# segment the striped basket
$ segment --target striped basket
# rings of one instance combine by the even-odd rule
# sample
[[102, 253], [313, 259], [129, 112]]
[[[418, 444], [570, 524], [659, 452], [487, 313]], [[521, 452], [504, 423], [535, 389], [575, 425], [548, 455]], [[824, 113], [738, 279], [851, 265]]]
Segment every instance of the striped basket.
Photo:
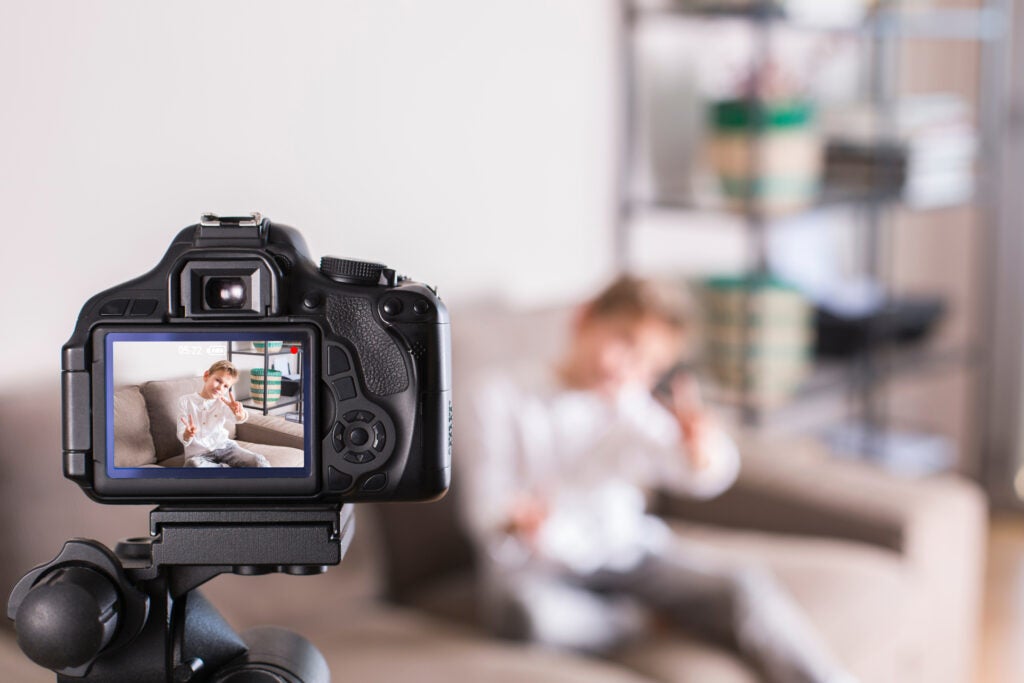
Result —
[[269, 370], [265, 379], [263, 368], [252, 368], [250, 372], [251, 395], [254, 403], [260, 406], [272, 406], [280, 400], [281, 394], [282, 373], [277, 370]]
[[283, 341], [253, 341], [251, 343], [253, 350], [259, 353], [263, 353], [266, 346], [266, 352], [271, 354], [280, 352], [283, 345]]

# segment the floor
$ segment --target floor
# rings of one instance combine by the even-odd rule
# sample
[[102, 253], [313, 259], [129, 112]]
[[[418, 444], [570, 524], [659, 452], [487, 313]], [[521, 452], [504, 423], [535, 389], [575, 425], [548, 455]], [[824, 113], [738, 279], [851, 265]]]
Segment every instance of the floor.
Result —
[[1018, 683], [1024, 680], [1024, 517], [997, 516], [992, 521], [989, 544], [985, 602], [976, 683]]

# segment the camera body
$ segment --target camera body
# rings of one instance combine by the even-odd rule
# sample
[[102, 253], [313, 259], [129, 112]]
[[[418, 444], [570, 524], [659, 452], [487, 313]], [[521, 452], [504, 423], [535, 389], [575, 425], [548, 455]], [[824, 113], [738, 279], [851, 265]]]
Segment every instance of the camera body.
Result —
[[[158, 265], [143, 276], [93, 296], [84, 306], [62, 356], [64, 473], [98, 502], [220, 505], [233, 502], [282, 505], [390, 500], [428, 500], [440, 497], [449, 488], [452, 421], [449, 317], [434, 289], [378, 264], [327, 257], [316, 267], [299, 232], [254, 214], [247, 217], [221, 218], [210, 214], [178, 233]], [[269, 467], [210, 466], [201, 451], [226, 444], [263, 455]], [[237, 368], [237, 379], [230, 393], [215, 387], [208, 367], [225, 360]], [[188, 406], [201, 406], [192, 423], [198, 431], [189, 432]]]

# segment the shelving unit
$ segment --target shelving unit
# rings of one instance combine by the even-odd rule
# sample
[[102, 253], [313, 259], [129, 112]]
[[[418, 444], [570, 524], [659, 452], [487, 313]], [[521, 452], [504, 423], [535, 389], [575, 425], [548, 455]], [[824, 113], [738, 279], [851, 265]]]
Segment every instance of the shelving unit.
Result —
[[[639, 169], [638, 83], [641, 77], [638, 38], [642, 26], [669, 18], [701, 22], [740, 22], [750, 27], [752, 44], [750, 74], [759, 75], [772, 56], [774, 35], [779, 27], [857, 37], [868, 49], [866, 98], [891, 130], [894, 105], [900, 95], [900, 50], [909, 41], [956, 41], [977, 45], [980, 52], [975, 117], [980, 145], [976, 167], [976, 194], [966, 203], [981, 223], [992, 222], [1000, 201], [986, 175], [995, 172], [1004, 118], [1005, 32], [1012, 5], [1009, 0], [984, 0], [972, 7], [934, 7], [910, 11], [893, 0], [880, 0], [867, 16], [855, 25], [827, 26], [788, 19], [782, 3], [758, 0], [743, 5], [675, 0], [622, 0], [620, 56], [623, 135], [621, 140], [618, 215], [613, 246], [620, 270], [629, 270], [638, 220], [650, 214], [679, 218], [681, 231], [694, 212], [730, 214], [742, 223], [748, 250], [749, 273], [754, 276], [768, 275], [768, 240], [774, 219], [749, 201], [738, 211], [699, 200], [636, 195], [634, 182]], [[745, 392], [742, 396], [718, 394], [721, 401], [738, 407], [743, 423], [767, 429], [801, 412], [800, 405], [823, 406], [823, 397], [839, 397], [846, 410], [833, 410], [831, 418], [856, 415], [866, 434], [885, 434], [889, 421], [884, 385], [893, 378], [957, 369], [984, 370], [982, 354], [974, 343], [932, 344], [905, 349], [875, 348], [848, 362], [819, 361], [810, 377], [787, 405], [768, 407], [756, 405]], [[901, 187], [861, 187], [825, 186], [811, 209], [842, 208], [855, 213], [859, 225], [863, 274], [882, 284], [893, 281], [893, 213], [904, 208]], [[975, 304], [978, 328], [985, 329], [984, 303], [995, 285], [988, 278], [992, 255], [983, 243], [978, 250]], [[756, 141], [764, 124], [756, 121], [751, 139]], [[870, 453], [876, 446], [865, 437], [864, 451]]]
[[[277, 356], [285, 356], [296, 355], [298, 367], [302, 368], [302, 348], [300, 344], [291, 344], [285, 341], [281, 351], [269, 352], [269, 342], [265, 345], [263, 351], [244, 351], [234, 349], [235, 344], [240, 343], [247, 345], [251, 342], [229, 342], [227, 360], [231, 362], [234, 356], [246, 356], [259, 357], [263, 359], [263, 366], [264, 378], [268, 378], [271, 367], [270, 358]], [[287, 416], [290, 420], [293, 413], [296, 417], [293, 421], [302, 422], [303, 406], [302, 383], [300, 379], [294, 397], [285, 399], [282, 390], [282, 399], [271, 405], [265, 401], [258, 403], [250, 396], [239, 399], [245, 408], [258, 410], [265, 416], [276, 410], [294, 405], [297, 409]], [[291, 349], [294, 345], [297, 349], [296, 354], [292, 354]]]

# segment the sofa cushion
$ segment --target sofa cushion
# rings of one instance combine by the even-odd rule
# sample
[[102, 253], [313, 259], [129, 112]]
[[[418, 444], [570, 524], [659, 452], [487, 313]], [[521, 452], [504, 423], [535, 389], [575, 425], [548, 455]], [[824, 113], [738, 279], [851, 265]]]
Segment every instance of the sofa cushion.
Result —
[[289, 447], [300, 449], [304, 448], [304, 428], [302, 424], [292, 422], [282, 417], [273, 415], [264, 416], [258, 410], [248, 409], [248, 419], [244, 422], [236, 425], [236, 439], [239, 441]]
[[[242, 441], [236, 441], [241, 447], [264, 455], [273, 467], [302, 467], [304, 463], [304, 452], [300, 449], [282, 446], [273, 446]], [[184, 467], [184, 454], [179, 454], [159, 462], [162, 467]]]
[[647, 679], [614, 664], [536, 648], [486, 639], [470, 632], [402, 609], [377, 607], [362, 613], [351, 611], [342, 618], [335, 617], [324, 623], [311, 623], [310, 639], [325, 649], [330, 668], [346, 680], [383, 681], [416, 681], [420, 683], [450, 683], [454, 681], [483, 681], [493, 683], [651, 683]]
[[303, 467], [304, 463], [304, 452], [300, 449], [283, 446], [276, 446], [242, 441], [238, 441], [239, 445], [247, 449], [261, 454], [265, 456], [273, 467], [290, 467], [292, 468]]
[[[416, 681], [420, 683], [450, 683], [454, 681], [483, 681], [495, 683], [651, 683], [646, 679], [616, 665], [521, 645], [494, 641], [472, 631], [413, 611], [364, 600], [348, 600], [332, 593], [288, 592], [288, 601], [280, 601], [280, 594], [263, 596], [255, 590], [251, 593], [215, 602], [229, 622], [240, 630], [256, 625], [270, 623], [293, 630], [308, 638], [324, 654], [335, 680], [372, 681]], [[266, 614], [257, 615], [252, 606], [267, 597]], [[245, 589], [244, 583], [234, 577], [224, 577], [214, 581], [232, 580], [234, 589]], [[291, 583], [303, 582], [312, 577], [288, 577]], [[346, 568], [340, 567], [331, 571], [343, 573]]]
[[754, 669], [732, 651], [684, 633], [668, 631], [651, 635], [648, 639], [629, 645], [613, 656], [617, 662], [654, 680], [669, 683], [761, 683], [762, 679]]
[[[910, 642], [915, 624], [911, 623], [914, 589], [908, 569], [896, 554], [871, 546], [843, 541], [756, 532], [729, 530], [692, 524], [674, 523], [674, 530], [685, 539], [705, 544], [720, 554], [724, 561], [741, 565], [758, 565], [769, 569], [798, 604], [840, 661], [862, 680], [882, 683], [913, 680]], [[620, 661], [655, 679], [672, 683], [709, 680], [742, 681], [743, 677], [712, 677], [702, 669], [716, 659], [705, 652], [696, 657], [692, 646], [681, 647], [673, 638], [657, 637], [630, 646], [623, 651]]]
[[[247, 590], [244, 580], [237, 583], [237, 600], [215, 600], [215, 605], [239, 632], [254, 626], [271, 623], [296, 632], [309, 639], [325, 656], [334, 680], [373, 681], [416, 681], [420, 683], [450, 683], [454, 681], [482, 681], [496, 683], [651, 683], [645, 679], [614, 665], [536, 649], [484, 640], [464, 630], [407, 611], [360, 601], [347, 601], [330, 594], [307, 595], [308, 601], [282, 598], [284, 594], [267, 595]], [[52, 683], [55, 674], [34, 664], [19, 651], [10, 632], [0, 632], [0, 680], [22, 683]], [[243, 603], [267, 603], [266, 615], [254, 619], [245, 609], [235, 610]], [[306, 581], [312, 577], [289, 577], [291, 583]], [[214, 579], [214, 585], [231, 577]], [[288, 609], [297, 602], [302, 609]]]
[[[673, 528], [682, 539], [708, 547], [727, 564], [764, 567], [773, 573], [842, 662], [866, 681], [888, 682], [914, 680], [911, 613], [914, 593], [908, 570], [897, 554], [872, 546], [851, 542], [759, 532], [748, 532], [674, 521]], [[727, 649], [680, 631], [668, 628], [624, 647], [613, 656], [614, 660], [653, 679], [673, 683], [712, 681], [726, 683], [752, 683], [759, 680], [753, 669]], [[411, 604], [438, 617], [468, 625], [477, 621], [475, 585], [469, 573], [463, 572], [430, 582], [409, 599]]]
[[[202, 386], [202, 378], [196, 377], [187, 379], [152, 381], [141, 385], [141, 391], [145, 398], [156, 455], [157, 462], [161, 463], [168, 458], [179, 455], [183, 452], [183, 447], [177, 438], [178, 408], [178, 401], [182, 396], [199, 391]], [[229, 434], [233, 439], [234, 433], [234, 426], [230, 425]]]
[[114, 445], [115, 467], [141, 467], [155, 463], [157, 459], [153, 441], [150, 431], [150, 423], [145, 400], [138, 386], [132, 385], [116, 390], [113, 397], [114, 419]]

